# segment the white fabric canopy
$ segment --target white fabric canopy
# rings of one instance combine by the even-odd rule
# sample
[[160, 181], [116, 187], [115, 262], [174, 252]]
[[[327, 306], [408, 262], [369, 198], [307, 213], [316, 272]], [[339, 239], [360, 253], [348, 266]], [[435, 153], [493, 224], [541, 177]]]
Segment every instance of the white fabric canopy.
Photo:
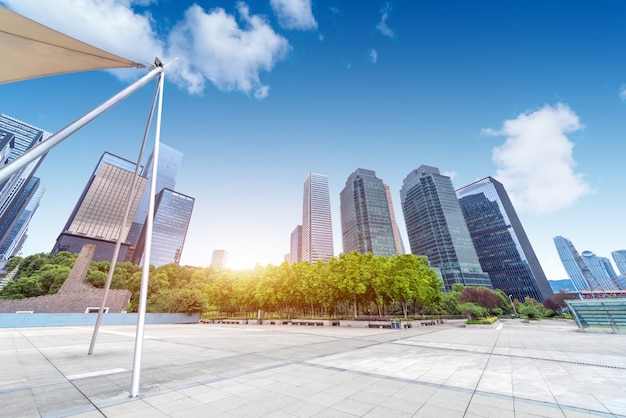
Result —
[[99, 69], [136, 67], [141, 68], [145, 66], [89, 45], [47, 27], [0, 6], [0, 84], [34, 78], [65, 73]]

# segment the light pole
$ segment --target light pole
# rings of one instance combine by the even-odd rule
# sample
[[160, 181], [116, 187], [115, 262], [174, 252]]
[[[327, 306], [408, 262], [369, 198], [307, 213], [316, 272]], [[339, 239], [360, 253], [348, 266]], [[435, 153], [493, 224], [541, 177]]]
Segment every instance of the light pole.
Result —
[[512, 298], [512, 294], [509, 294], [508, 296], [510, 300], [511, 301], [515, 316], [517, 316], [518, 315]]

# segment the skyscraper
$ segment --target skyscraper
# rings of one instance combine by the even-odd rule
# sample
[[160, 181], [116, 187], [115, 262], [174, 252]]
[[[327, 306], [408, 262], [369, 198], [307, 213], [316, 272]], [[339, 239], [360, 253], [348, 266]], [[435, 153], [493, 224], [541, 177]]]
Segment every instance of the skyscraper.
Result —
[[329, 189], [328, 177], [323, 174], [312, 172], [307, 176], [304, 186], [303, 211], [302, 234], [302, 261], [307, 261], [311, 263], [317, 262], [318, 260], [327, 261], [334, 256]]
[[[64, 228], [57, 240], [52, 252], [67, 251], [78, 254], [85, 243], [92, 243], [96, 245], [93, 261], [110, 261], [113, 255], [115, 244], [119, 235], [134, 177], [135, 163], [129, 161], [109, 153], [105, 152], [98, 163]], [[135, 196], [132, 202], [129, 219], [133, 218], [138, 206], [145, 187], [147, 179], [139, 176]], [[130, 245], [126, 241], [130, 227], [128, 222], [122, 232], [122, 243], [118, 257], [118, 261], [123, 261]]]
[[456, 193], [479, 260], [483, 271], [489, 274], [493, 286], [522, 302], [527, 295], [541, 302], [554, 295], [551, 288], [506, 191], [501, 183], [491, 177], [487, 177], [457, 190]]
[[618, 276], [615, 271], [608, 258], [598, 256], [591, 251], [583, 251], [581, 255], [584, 262], [591, 272], [602, 290], [626, 290], [626, 283], [623, 282], [623, 278]]
[[220, 268], [227, 268], [228, 252], [225, 250], [214, 250], [212, 253], [211, 263], [211, 267]]
[[[161, 142], [159, 150], [155, 196], [165, 188], [175, 191], [177, 173], [182, 161], [183, 154], [179, 151]], [[142, 171], [142, 176], [147, 178], [148, 182], [143, 194], [132, 223], [128, 237], [127, 242], [133, 246], [137, 245], [142, 229], [146, 220], [149, 208], [150, 186], [150, 180], [152, 177], [154, 154], [152, 153], [148, 158], [146, 165]], [[132, 257], [132, 249], [128, 254]]]
[[557, 251], [565, 269], [576, 290], [578, 291], [603, 290], [599, 283], [595, 278], [570, 240], [562, 236], [558, 236], [553, 238]]
[[423, 165], [407, 175], [400, 190], [402, 207], [412, 254], [426, 256], [431, 267], [439, 269], [444, 283], [445, 290], [450, 290], [453, 284], [458, 283], [471, 286], [480, 286], [493, 287], [488, 275], [482, 270], [450, 178], [441, 174], [437, 168]]
[[[29, 164], [14, 174], [8, 179], [0, 183], [0, 268], [3, 268], [9, 258], [19, 252], [25, 239], [29, 223], [38, 206], [44, 190], [38, 178], [32, 177], [44, 157], [40, 157]], [[20, 156], [27, 150], [49, 138], [51, 133], [5, 115], [0, 115], [0, 166], [5, 165]]]
[[390, 190], [389, 186], [385, 184], [384, 186], [386, 195], [389, 207], [389, 212], [392, 224], [393, 233], [396, 249], [396, 254], [404, 254], [405, 252], [404, 244], [400, 234], [396, 219], [396, 217]]
[[622, 278], [626, 278], [626, 250], [617, 250], [612, 252], [612, 256], [615, 263], [616, 264], [619, 271], [622, 276]]
[[377, 177], [374, 171], [359, 168], [348, 177], [345, 187], [340, 193], [340, 201], [343, 247], [345, 253], [355, 250], [362, 254], [369, 253], [376, 255], [390, 256], [397, 253], [392, 223], [389, 211], [389, 204], [383, 181]]
[[289, 262], [290, 264], [295, 263], [302, 261], [302, 225], [298, 225], [294, 229], [291, 234], [290, 247]]
[[[158, 267], [162, 265], [173, 263], [179, 264], [183, 249], [195, 199], [172, 190], [165, 188], [156, 196], [150, 257], [150, 264]], [[146, 242], [146, 226], [145, 223], [131, 261], [136, 264], [142, 263]]]

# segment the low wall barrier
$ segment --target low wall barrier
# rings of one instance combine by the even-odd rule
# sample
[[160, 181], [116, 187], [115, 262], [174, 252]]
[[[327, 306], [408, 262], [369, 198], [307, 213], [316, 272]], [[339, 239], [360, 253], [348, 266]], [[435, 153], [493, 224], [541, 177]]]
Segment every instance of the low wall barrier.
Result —
[[[44, 327], [75, 326], [95, 326], [97, 314], [89, 313], [69, 313], [65, 314], [57, 313], [0, 313], [0, 328]], [[190, 315], [179, 313], [147, 313], [145, 317], [145, 324], [177, 324], [198, 323], [199, 319], [199, 314]], [[137, 325], [138, 313], [106, 313], [102, 315], [101, 325]]]

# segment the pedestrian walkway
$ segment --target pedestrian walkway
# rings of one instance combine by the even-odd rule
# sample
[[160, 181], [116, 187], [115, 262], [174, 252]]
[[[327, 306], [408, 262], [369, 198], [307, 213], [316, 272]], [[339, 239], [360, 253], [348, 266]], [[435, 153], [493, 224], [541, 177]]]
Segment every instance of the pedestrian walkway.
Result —
[[384, 329], [333, 327], [301, 327], [290, 325], [146, 325], [139, 397], [129, 398], [135, 334], [135, 326], [102, 326], [93, 356], [87, 356], [92, 327], [74, 327], [0, 329], [0, 416], [7, 417], [318, 417], [539, 417], [626, 416], [626, 334], [579, 333], [573, 321], [547, 320], [528, 322], [508, 319], [495, 329], [464, 328], [461, 323], [406, 329]]

